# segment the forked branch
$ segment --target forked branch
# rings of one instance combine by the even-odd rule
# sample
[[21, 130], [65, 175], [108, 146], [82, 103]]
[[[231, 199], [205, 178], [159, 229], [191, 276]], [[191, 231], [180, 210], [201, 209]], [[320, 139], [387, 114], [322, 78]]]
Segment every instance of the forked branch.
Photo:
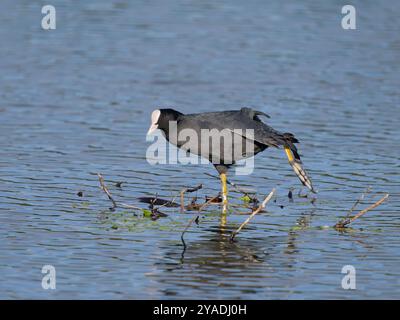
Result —
[[334, 227], [337, 228], [344, 228], [349, 224], [353, 222], [362, 216], [369, 211], [375, 208], [383, 203], [389, 196], [389, 194], [385, 194], [382, 198], [370, 206], [365, 209], [364, 209], [359, 212], [353, 217], [351, 218], [349, 217], [336, 223]]
[[270, 193], [264, 200], [257, 209], [255, 209], [247, 219], [241, 224], [237, 230], [233, 232], [230, 238], [230, 241], [233, 242], [237, 234], [241, 231], [244, 226], [248, 224], [253, 217], [263, 209], [265, 208], [267, 204], [271, 199], [275, 192], [275, 187]]

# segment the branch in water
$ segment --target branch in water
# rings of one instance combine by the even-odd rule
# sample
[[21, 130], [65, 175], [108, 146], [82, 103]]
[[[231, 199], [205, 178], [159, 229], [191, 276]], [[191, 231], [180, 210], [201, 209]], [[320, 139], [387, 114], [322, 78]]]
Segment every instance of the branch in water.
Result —
[[221, 194], [219, 193], [217, 196], [213, 197], [208, 200], [203, 204], [199, 207], [198, 211], [200, 212], [205, 207], [216, 200], [218, 200], [220, 198]]
[[182, 214], [185, 210], [184, 199], [184, 194], [187, 193], [191, 193], [199, 190], [202, 189], [203, 185], [201, 184], [193, 188], [185, 188], [181, 190], [180, 195], [180, 210]]
[[116, 201], [115, 201], [105, 185], [103, 176], [99, 173], [97, 173], [98, 179], [99, 177], [99, 182], [102, 190], [105, 192], [109, 199], [112, 203], [113, 207], [110, 209], [113, 210], [116, 208], [117, 208], [117, 204]]
[[192, 224], [193, 222], [197, 220], [198, 222], [199, 216], [195, 216], [197, 217], [192, 218], [189, 222], [188, 224], [183, 231], [181, 235], [181, 240], [184, 247], [184, 250], [186, 250], [186, 244], [184, 240], [184, 235], [188, 229]]
[[275, 187], [270, 193], [264, 200], [258, 208], [252, 212], [250, 216], [241, 224], [237, 230], [233, 232], [230, 238], [230, 241], [233, 242], [235, 237], [241, 230], [244, 226], [248, 224], [253, 217], [263, 209], [264, 209], [267, 204], [271, 199], [275, 192]]
[[346, 217], [346, 219], [350, 218], [351, 213], [355, 210], [356, 206], [364, 200], [365, 196], [366, 195], [371, 191], [371, 187], [368, 187], [365, 192], [361, 194], [360, 198], [354, 203], [352, 207], [349, 211]]
[[102, 190], [105, 192], [109, 199], [112, 203], [113, 206], [109, 209], [111, 210], [115, 210], [115, 208], [120, 207], [126, 208], [129, 209], [141, 210], [143, 209], [132, 205], [121, 203], [117, 204], [117, 203], [112, 196], [105, 184], [103, 176], [99, 173], [97, 173], [98, 179], [99, 177], [99, 182]]
[[349, 224], [353, 222], [362, 216], [369, 211], [375, 208], [383, 203], [389, 196], [389, 194], [387, 194], [384, 196], [379, 200], [367, 208], [363, 210], [362, 210], [353, 217], [342, 220], [335, 224], [334, 228], [344, 228]]

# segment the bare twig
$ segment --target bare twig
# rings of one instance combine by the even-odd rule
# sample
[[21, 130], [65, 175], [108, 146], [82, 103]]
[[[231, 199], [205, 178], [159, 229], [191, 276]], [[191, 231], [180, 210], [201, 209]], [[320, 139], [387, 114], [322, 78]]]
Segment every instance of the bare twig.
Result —
[[181, 189], [180, 196], [180, 212], [183, 213], [185, 208], [184, 207], [184, 193], [186, 192], [186, 188], [182, 190]]
[[346, 219], [350, 217], [351, 214], [354, 210], [358, 204], [364, 200], [365, 196], [366, 195], [371, 191], [371, 187], [368, 187], [365, 191], [365, 192], [361, 194], [360, 198], [358, 199], [357, 200], [353, 205], [349, 211], [346, 217]]
[[220, 197], [220, 192], [218, 195], [212, 198], [211, 198], [199, 207], [198, 211], [200, 212], [205, 207], [211, 203], [216, 200]]
[[192, 218], [189, 222], [188, 224], [183, 231], [181, 235], [181, 240], [184, 247], [184, 250], [186, 250], [186, 244], [184, 240], [184, 235], [188, 229], [192, 224], [195, 221], [199, 219], [199, 216]]
[[97, 173], [98, 179], [99, 177], [99, 182], [102, 189], [106, 194], [113, 205], [112, 209], [114, 209], [118, 206], [117, 205], [116, 201], [115, 201], [105, 185], [103, 176], [99, 173]]
[[203, 185], [204, 184], [199, 184], [198, 186], [191, 188], [186, 188], [186, 191], [184, 192], [191, 193], [197, 191], [201, 189], [202, 189]]
[[[175, 201], [178, 196], [179, 195], [176, 195], [171, 199], [170, 204], [173, 205], [175, 204], [176, 205]], [[162, 205], [164, 206], [167, 204]]]
[[158, 194], [156, 193], [154, 198], [150, 201], [149, 208], [151, 211], [152, 213], [154, 209], [154, 204], [155, 204], [158, 198]]
[[160, 206], [160, 208], [168, 205], [171, 205], [176, 204], [174, 202], [177, 197], [177, 195], [176, 195], [168, 202], [167, 202]]
[[179, 207], [179, 205], [174, 202], [175, 197], [171, 200], [167, 200], [159, 198], [158, 198], [154, 200], [154, 197], [138, 197], [137, 199], [141, 202], [145, 203], [152, 204], [155, 206], [159, 206], [159, 208], [164, 207]]
[[118, 206], [129, 209], [142, 210], [143, 210], [142, 208], [135, 206], [123, 203], [118, 203]]
[[200, 189], [202, 189], [203, 185], [201, 184], [193, 188], [185, 188], [181, 190], [180, 195], [180, 210], [182, 214], [185, 210], [184, 199], [184, 194], [187, 193], [191, 193], [196, 191]]
[[362, 216], [369, 211], [375, 208], [384, 202], [389, 196], [389, 194], [387, 194], [384, 196], [379, 200], [367, 208], [362, 210], [358, 213], [352, 218], [348, 218], [337, 223], [336, 223], [334, 227], [337, 228], [343, 228], [347, 225], [353, 222]]
[[117, 204], [117, 203], [112, 196], [105, 184], [103, 176], [99, 173], [97, 173], [98, 179], [99, 177], [99, 182], [102, 190], [105, 192], [109, 199], [112, 203], [113, 206], [112, 206], [111, 210], [113, 210], [118, 207], [128, 208], [129, 209], [142, 210], [142, 208], [127, 204], [123, 203], [121, 203]]
[[275, 187], [270, 193], [264, 200], [258, 208], [252, 212], [252, 214], [241, 224], [237, 230], [233, 232], [231, 236], [230, 240], [232, 243], [235, 237], [241, 230], [244, 226], [248, 224], [253, 217], [263, 209], [264, 209], [267, 204], [271, 199], [275, 192]]

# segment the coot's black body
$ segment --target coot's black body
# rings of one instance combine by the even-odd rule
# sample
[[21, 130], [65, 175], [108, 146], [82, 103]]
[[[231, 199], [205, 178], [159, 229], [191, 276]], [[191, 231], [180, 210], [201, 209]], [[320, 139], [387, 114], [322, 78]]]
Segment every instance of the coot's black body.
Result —
[[[290, 133], [282, 133], [272, 128], [260, 120], [260, 116], [270, 117], [264, 113], [248, 108], [243, 108], [238, 110], [192, 114], [184, 114], [172, 109], [165, 109], [155, 110], [152, 115], [152, 124], [150, 128], [149, 133], [153, 132], [156, 128], [163, 131], [167, 140], [181, 148], [190, 152], [207, 158], [216, 168], [220, 174], [225, 174], [230, 166], [240, 160], [254, 155], [264, 150], [269, 147], [278, 147], [283, 146], [288, 157], [289, 162], [302, 183], [314, 192], [311, 181], [302, 167], [301, 161], [295, 145], [299, 141]], [[237, 134], [235, 130], [241, 129], [240, 139], [232, 139], [232, 145], [225, 146], [234, 150], [234, 141], [242, 144], [244, 150], [248, 151], [245, 147], [245, 143], [251, 143], [253, 147], [252, 152], [245, 152], [241, 154], [232, 153], [231, 159], [224, 159], [224, 146], [221, 138], [221, 144], [218, 149], [213, 149], [211, 145], [205, 151], [199, 148], [205, 142], [201, 140], [201, 129], [206, 129], [210, 130], [215, 129], [219, 131], [226, 129]], [[193, 141], [193, 143], [178, 140], [176, 135], [178, 135], [185, 129], [190, 129], [195, 131], [198, 135], [200, 141]], [[176, 121], [176, 126], [177, 130], [170, 131], [170, 121]], [[246, 132], [246, 129], [252, 129], [255, 134], [249, 136]]]

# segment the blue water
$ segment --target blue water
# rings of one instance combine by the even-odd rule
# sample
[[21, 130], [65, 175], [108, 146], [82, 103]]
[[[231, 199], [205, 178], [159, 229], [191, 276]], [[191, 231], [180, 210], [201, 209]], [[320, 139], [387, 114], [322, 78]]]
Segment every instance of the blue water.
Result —
[[[398, 1], [352, 1], [357, 10], [357, 30], [343, 30], [340, 23], [342, 1], [290, 1], [135, 1], [50, 1], [57, 11], [57, 30], [41, 30], [41, 1], [5, 0], [0, 3], [0, 261], [0, 298], [89, 299], [223, 298], [248, 299], [366, 299], [400, 298], [400, 196], [399, 66], [400, 56], [399, 22], [400, 5]], [[221, 225], [219, 207], [210, 206], [201, 213], [198, 225], [193, 224], [185, 234], [186, 248], [184, 253], [180, 234], [197, 212], [180, 213], [178, 209], [163, 209], [169, 216], [154, 221], [131, 209], [108, 210], [111, 204], [99, 187], [96, 172], [102, 173], [111, 192], [118, 201], [148, 208], [136, 198], [155, 194], [168, 200], [186, 186], [205, 185], [197, 194], [200, 201], [219, 192], [219, 182], [204, 173], [216, 174], [211, 165], [150, 166], [145, 157], [147, 146], [145, 135], [153, 108], [166, 106], [188, 113], [254, 107], [271, 115], [267, 123], [279, 130], [293, 132], [301, 142], [299, 146], [306, 167], [319, 193], [315, 202], [298, 196], [300, 186], [281, 150], [269, 149], [255, 157], [255, 172], [250, 176], [229, 176], [239, 186], [256, 189], [260, 200], [276, 187], [277, 197], [239, 234], [235, 243], [228, 243], [229, 235], [246, 217], [244, 209], [232, 208], [225, 226]], [[359, 219], [345, 233], [331, 228], [369, 185], [373, 189], [358, 209], [364, 208], [385, 194], [390, 193], [388, 201]], [[341, 286], [343, 265], [353, 265], [356, 270], [356, 290], [344, 290]], [[56, 290], [42, 290], [42, 267], [49, 264], [56, 268]], [[241, 194], [230, 190], [231, 203], [240, 203]], [[286, 194], [293, 187], [294, 201], [290, 202]], [[125, 181], [121, 188], [114, 187], [117, 181]], [[186, 196], [187, 203], [196, 194]]]

